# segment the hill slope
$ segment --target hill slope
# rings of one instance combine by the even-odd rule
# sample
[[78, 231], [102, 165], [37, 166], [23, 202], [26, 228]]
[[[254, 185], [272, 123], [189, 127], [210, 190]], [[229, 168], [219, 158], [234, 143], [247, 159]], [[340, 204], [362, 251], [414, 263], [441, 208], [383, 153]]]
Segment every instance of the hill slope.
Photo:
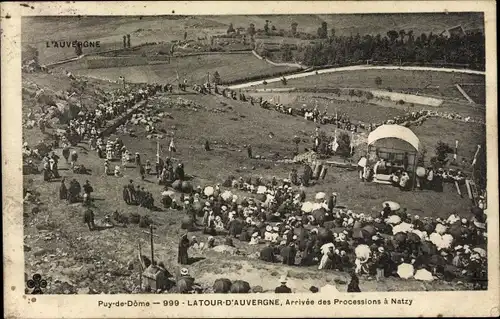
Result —
[[353, 15], [349, 14], [331, 15], [268, 15], [240, 16], [236, 15], [218, 16], [198, 16], [182, 17], [178, 16], [122, 17], [103, 16], [65, 17], [26, 17], [22, 19], [22, 46], [31, 45], [36, 46], [40, 51], [40, 59], [42, 63], [52, 62], [75, 54], [73, 49], [46, 49], [45, 41], [72, 40], [84, 40], [101, 41], [101, 46], [109, 49], [120, 48], [122, 44], [122, 35], [131, 34], [133, 46], [140, 43], [162, 41], [181, 40], [187, 30], [189, 40], [208, 35], [224, 33], [231, 22], [236, 27], [247, 28], [252, 22], [256, 29], [263, 29], [266, 20], [270, 20], [272, 25], [279, 29], [289, 30], [292, 22], [298, 22], [298, 32], [315, 33], [322, 22], [327, 22], [329, 31], [333, 27], [338, 35], [363, 34], [384, 34], [390, 30], [413, 30], [416, 35], [425, 32], [440, 33], [450, 27], [461, 25], [466, 29], [484, 28], [483, 17], [480, 13], [446, 13], [432, 14], [421, 13], [417, 14], [362, 14]]

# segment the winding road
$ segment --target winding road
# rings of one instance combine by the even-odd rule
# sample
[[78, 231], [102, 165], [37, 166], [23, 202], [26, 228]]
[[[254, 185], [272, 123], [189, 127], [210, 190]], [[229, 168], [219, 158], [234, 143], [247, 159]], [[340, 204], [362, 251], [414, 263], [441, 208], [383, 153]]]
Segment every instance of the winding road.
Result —
[[[481, 75], [485, 75], [487, 72], [482, 71], [463, 69], [442, 68], [430, 67], [402, 66], [379, 66], [359, 65], [357, 66], [338, 67], [306, 72], [299, 71], [297, 73], [285, 76], [286, 79], [296, 79], [315, 75], [338, 72], [364, 70], [397, 70], [420, 71], [430, 71], [454, 73], [459, 73]], [[246, 88], [262, 84], [264, 80], [265, 82], [270, 83], [281, 81], [282, 77], [277, 77], [271, 78], [228, 86], [229, 89], [237, 89]]]

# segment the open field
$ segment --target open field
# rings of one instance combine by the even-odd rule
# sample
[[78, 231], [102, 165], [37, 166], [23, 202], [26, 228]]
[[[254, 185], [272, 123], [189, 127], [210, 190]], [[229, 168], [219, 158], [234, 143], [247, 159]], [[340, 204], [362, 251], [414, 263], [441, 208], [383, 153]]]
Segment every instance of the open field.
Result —
[[[282, 82], [273, 82], [266, 85], [262, 84], [252, 88], [281, 88], [285, 87], [304, 88], [371, 88], [390, 89], [400, 92], [407, 91], [412, 93], [419, 92], [424, 95], [438, 96], [443, 98], [452, 99], [456, 99], [460, 101], [467, 101], [456, 88], [454, 84], [469, 83], [474, 83], [473, 90], [477, 96], [482, 96], [476, 103], [484, 102], [485, 99], [484, 94], [484, 76], [479, 75], [456, 73], [421, 71], [393, 70], [351, 70], [353, 71], [337, 72], [314, 75], [306, 77], [294, 79], [288, 79], [286, 87]], [[380, 77], [382, 81], [380, 85], [376, 85], [375, 78]]]
[[[262, 176], [267, 179], [273, 176], [284, 178], [291, 168], [289, 164], [247, 158], [243, 146], [251, 140], [255, 153], [270, 158], [290, 157], [293, 150], [292, 137], [297, 134], [306, 140], [300, 147], [310, 147], [315, 124], [298, 117], [292, 117], [245, 103], [218, 97], [192, 94], [181, 96], [203, 106], [196, 111], [177, 107], [166, 107], [168, 100], [178, 98], [161, 96], [153, 98], [149, 103], [172, 115], [157, 126], [174, 133], [177, 150], [173, 157], [184, 162], [187, 175], [193, 175], [193, 185], [222, 182], [228, 175], [240, 176]], [[34, 248], [26, 253], [26, 272], [41, 271], [53, 280], [49, 292], [68, 293], [79, 287], [87, 287], [96, 292], [116, 292], [132, 291], [134, 285], [138, 285], [138, 277], [136, 255], [138, 242], [142, 242], [143, 253], [147, 255], [148, 237], [135, 224], [125, 228], [113, 228], [90, 233], [82, 222], [82, 210], [78, 204], [69, 206], [58, 200], [58, 182], [44, 183], [39, 175], [24, 177], [33, 181], [34, 189], [41, 192], [41, 199], [48, 208], [35, 215], [26, 210], [25, 244]], [[355, 211], [374, 215], [379, 214], [383, 200], [396, 200], [412, 214], [445, 217], [454, 211], [467, 216], [468, 199], [458, 197], [452, 186], [446, 184], [443, 194], [430, 191], [402, 192], [394, 187], [358, 182], [357, 173], [331, 167], [325, 180], [307, 189], [308, 199], [318, 190], [340, 193], [339, 203]], [[171, 210], [156, 212], [125, 204], [122, 199], [122, 187], [131, 178], [154, 194], [155, 203], [159, 203], [161, 188], [152, 176], [141, 182], [137, 169], [131, 165], [121, 178], [105, 177], [102, 162], [93, 152], [86, 152], [88, 145], [82, 144], [80, 150], [82, 163], [93, 171], [91, 175], [77, 177], [82, 182], [87, 178], [94, 187], [96, 221], [115, 210], [127, 214], [134, 212], [151, 217], [157, 226], [155, 242], [156, 258], [162, 261], [171, 272], [177, 272], [176, 253], [178, 239], [181, 233], [179, 222], [184, 213]], [[191, 251], [190, 256], [202, 258], [188, 268], [201, 284], [210, 285], [222, 275], [234, 280], [238, 277], [269, 290], [275, 287], [278, 276], [288, 272], [291, 287], [298, 292], [306, 292], [310, 285], [322, 285], [335, 282], [340, 291], [345, 291], [346, 273], [319, 271], [313, 267], [292, 267], [265, 263], [246, 257], [221, 258], [219, 254], [212, 252], [201, 255]], [[468, 155], [480, 138], [477, 128], [466, 124], [438, 120], [429, 122], [414, 130], [423, 142], [434, 145], [437, 136], [450, 143], [464, 135], [463, 155]], [[466, 285], [439, 282], [429, 283], [391, 278], [380, 282], [361, 278], [361, 291], [428, 290], [453, 290], [468, 289]], [[134, 126], [136, 137], [120, 136], [132, 152], [140, 152], [143, 159], [153, 159], [156, 149], [154, 141], [144, 138], [147, 134], [142, 127]], [[235, 244], [242, 252], [251, 253], [262, 246], [252, 247], [235, 240]], [[210, 140], [213, 150], [209, 152], [203, 150], [204, 139]], [[66, 169], [65, 164], [61, 164], [61, 175], [72, 176]], [[189, 234], [204, 240], [206, 236], [197, 231]], [[388, 108], [376, 108], [373, 112], [394, 111]], [[161, 142], [163, 150], [168, 146], [169, 138]], [[129, 262], [135, 266], [133, 270], [126, 269]], [[326, 126], [321, 129], [331, 132], [333, 128]], [[25, 132], [25, 138], [36, 136]]]
[[294, 68], [279, 66], [272, 66], [262, 60], [258, 59], [250, 53], [242, 53], [238, 54], [207, 55], [172, 58], [170, 64], [162, 64], [115, 68], [91, 69], [76, 69], [72, 72], [78, 75], [87, 76], [95, 78], [116, 81], [121, 76], [125, 76], [126, 81], [137, 83], [174, 83], [177, 79], [177, 71], [181, 80], [187, 79], [189, 84], [198, 83], [204, 83], [207, 79], [208, 72], [212, 77], [216, 70], [220, 75], [222, 81], [230, 81], [255, 76], [263, 76], [270, 75], [274, 73], [294, 70]]

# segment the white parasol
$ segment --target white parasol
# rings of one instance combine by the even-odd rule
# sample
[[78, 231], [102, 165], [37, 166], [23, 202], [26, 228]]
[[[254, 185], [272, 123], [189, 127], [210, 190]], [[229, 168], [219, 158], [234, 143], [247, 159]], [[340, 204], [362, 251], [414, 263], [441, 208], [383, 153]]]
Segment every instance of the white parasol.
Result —
[[400, 278], [407, 279], [412, 278], [414, 274], [414, 269], [413, 265], [406, 263], [404, 263], [398, 266], [397, 274], [398, 274]]
[[167, 190], [169, 191], [164, 191], [160, 194], [163, 196], [171, 196], [175, 194], [173, 191]]
[[401, 219], [400, 217], [396, 215], [391, 215], [393, 216], [389, 216], [386, 220], [386, 223], [389, 224], [396, 225], [400, 223], [401, 223]]
[[422, 178], [423, 177], [425, 176], [425, 168], [423, 167], [417, 167], [416, 170], [416, 174], [417, 176]]
[[434, 279], [431, 272], [430, 272], [424, 268], [416, 271], [414, 278], [417, 280], [426, 281], [433, 281]]
[[487, 253], [485, 249], [478, 247], [477, 247], [473, 249], [473, 251], [478, 253], [482, 258], [485, 258], [487, 255]]
[[204, 193], [207, 196], [212, 196], [214, 193], [214, 188], [211, 186], [207, 186], [206, 188], [205, 186]]
[[225, 202], [226, 201], [227, 201], [233, 197], [233, 194], [229, 191], [227, 190], [223, 192], [221, 196]]
[[398, 202], [390, 201], [386, 201], [382, 203], [382, 207], [385, 208], [386, 204], [389, 204], [389, 206], [391, 210], [392, 211], [396, 211], [400, 209], [400, 204], [396, 203]]
[[257, 190], [257, 194], [265, 194], [267, 190], [268, 189], [264, 186], [258, 186]]
[[326, 196], [327, 195], [323, 192], [318, 192], [315, 197], [316, 200], [324, 200]]
[[413, 225], [408, 223], [403, 222], [403, 223], [397, 225], [393, 227], [392, 232], [393, 230], [393, 235], [394, 235], [401, 232], [404, 233], [411, 232]]
[[304, 202], [302, 205], [301, 210], [306, 213], [311, 213], [313, 211], [314, 207], [313, 203], [309, 202]]
[[460, 217], [454, 214], [450, 215], [446, 221], [449, 224], [454, 224], [455, 222], [459, 222], [461, 220]]
[[360, 244], [362, 245], [358, 245], [355, 249], [355, 254], [358, 260], [359, 259], [364, 259], [365, 261], [369, 259], [371, 252], [369, 246], [368, 246], [364, 244]]
[[442, 235], [446, 232], [447, 228], [447, 227], [441, 224], [437, 224], [435, 228], [435, 232], [441, 235]]

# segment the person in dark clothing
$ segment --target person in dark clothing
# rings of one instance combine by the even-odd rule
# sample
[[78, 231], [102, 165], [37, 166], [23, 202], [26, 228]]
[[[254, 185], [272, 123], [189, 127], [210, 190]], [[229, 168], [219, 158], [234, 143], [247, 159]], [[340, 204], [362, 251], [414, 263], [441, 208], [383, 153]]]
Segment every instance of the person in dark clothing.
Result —
[[353, 273], [355, 272], [351, 273], [351, 280], [349, 283], [347, 288], [347, 292], [361, 292], [361, 291], [359, 287], [359, 279], [355, 273]]
[[210, 145], [208, 140], [206, 140], [204, 146], [205, 151], [210, 151]]
[[264, 248], [260, 251], [260, 259], [264, 261], [274, 263], [276, 262], [276, 258], [274, 252], [275, 249], [274, 248], [272, 244], [270, 244]]
[[329, 196], [328, 201], [328, 203], [327, 204], [329, 212], [331, 213], [335, 207], [337, 202], [337, 193], [333, 193]]
[[91, 200], [91, 198], [90, 196], [93, 191], [93, 189], [88, 180], [87, 180], [84, 185], [83, 187], [84, 193], [84, 204], [90, 204]]
[[184, 265], [188, 264], [189, 260], [188, 253], [188, 249], [190, 245], [189, 240], [187, 234], [183, 234], [181, 238], [179, 243], [178, 250], [178, 263]]
[[248, 158], [251, 158], [249, 159], [253, 158], [252, 149], [251, 145], [248, 145], [247, 148], [247, 152]]
[[95, 226], [94, 221], [94, 214], [92, 210], [90, 209], [89, 209], [85, 211], [84, 216], [84, 223], [87, 224], [88, 227], [90, 231], [94, 230]]
[[132, 204], [130, 199], [128, 187], [125, 185], [123, 188], [122, 195], [123, 193], [123, 199], [126, 203], [128, 205]]
[[139, 172], [141, 176], [141, 179], [144, 180], [145, 178], [146, 171], [144, 165], [140, 165], [139, 168]]
[[304, 250], [302, 254], [301, 265], [306, 266], [313, 264], [313, 260], [315, 256], [314, 253], [315, 240], [312, 238], [310, 238], [305, 241], [305, 245]]
[[88, 194], [90, 197], [90, 193], [93, 192], [93, 188], [90, 184], [88, 180], [87, 179], [83, 187], [84, 193]]
[[68, 146], [65, 146], [62, 151], [62, 154], [66, 162], [67, 163], [68, 163], [70, 155], [70, 150]]
[[140, 205], [142, 203], [143, 199], [143, 193], [140, 186], [138, 184], [137, 187], [135, 191], [135, 200], [136, 204]]
[[389, 256], [385, 251], [384, 247], [379, 247], [376, 256], [375, 264], [376, 272], [376, 280], [378, 281], [383, 278], [389, 276], [390, 269], [390, 265], [391, 261]]
[[389, 205], [389, 203], [386, 203], [384, 208], [383, 209], [382, 217], [385, 219], [389, 217], [392, 211]]
[[303, 171], [301, 178], [301, 181], [304, 186], [309, 186], [309, 183], [311, 179], [313, 173], [311, 168], [308, 164], [304, 164]]
[[162, 171], [163, 171], [164, 166], [164, 162], [159, 156], [158, 159], [156, 162], [155, 167], [156, 173], [156, 177], [159, 178]]
[[297, 251], [293, 242], [291, 242], [288, 246], [284, 247], [281, 251], [281, 255], [283, 259], [282, 263], [288, 265], [293, 266], [295, 263], [295, 259]]
[[62, 181], [61, 179], [61, 184], [59, 190], [59, 196], [60, 200], [64, 200], [67, 199], [68, 195], [68, 191], [66, 186], [65, 183], [65, 178], [63, 177]]
[[179, 163], [175, 170], [175, 173], [176, 179], [183, 181], [185, 177], [183, 164], [181, 163]]
[[129, 184], [127, 186], [129, 200], [131, 204], [135, 201], [137, 200], [136, 195], [135, 189], [133, 184], [133, 180], [129, 180]]
[[135, 164], [136, 166], [140, 166], [141, 164], [141, 160], [140, 155], [137, 151], [135, 154]]
[[74, 179], [70, 182], [69, 186], [68, 197], [68, 202], [71, 204], [77, 202], [79, 198], [79, 195], [81, 191], [81, 187], [77, 180], [75, 179]]
[[281, 283], [281, 285], [275, 288], [275, 293], [292, 293], [291, 289], [290, 288], [286, 286], [286, 278], [284, 277], [282, 277], [280, 281]]

